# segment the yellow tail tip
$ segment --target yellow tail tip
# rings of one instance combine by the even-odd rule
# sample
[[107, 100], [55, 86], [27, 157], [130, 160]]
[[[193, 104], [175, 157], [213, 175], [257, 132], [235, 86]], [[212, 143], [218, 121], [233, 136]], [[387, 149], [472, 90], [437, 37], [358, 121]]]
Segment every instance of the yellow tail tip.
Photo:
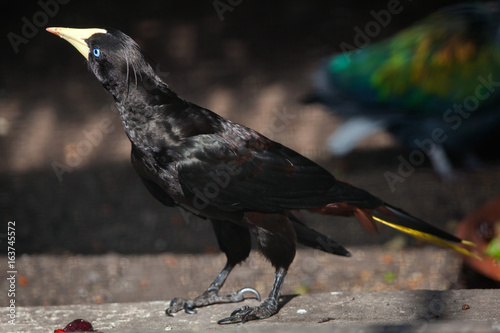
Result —
[[461, 243], [465, 245], [473, 247], [477, 247], [477, 245], [473, 242], [465, 240], [462, 240]]
[[[433, 235], [416, 230], [398, 225], [384, 220], [375, 216], [372, 216], [374, 220], [398, 230], [402, 232], [410, 235], [418, 239], [438, 245], [444, 247], [452, 249], [464, 255], [470, 256], [478, 260], [483, 260], [481, 257], [474, 253], [449, 241], [445, 240]], [[467, 245], [467, 246], [476, 247], [476, 244], [472, 242], [464, 240], [461, 240], [460, 244]]]

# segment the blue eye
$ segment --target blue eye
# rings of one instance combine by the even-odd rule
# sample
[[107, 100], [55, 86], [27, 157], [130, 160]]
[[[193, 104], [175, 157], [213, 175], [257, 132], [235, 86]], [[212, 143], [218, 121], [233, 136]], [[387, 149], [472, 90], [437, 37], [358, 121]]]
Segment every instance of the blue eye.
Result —
[[100, 49], [96, 47], [96, 48], [93, 49], [93, 54], [95, 57], [99, 57], [100, 55]]

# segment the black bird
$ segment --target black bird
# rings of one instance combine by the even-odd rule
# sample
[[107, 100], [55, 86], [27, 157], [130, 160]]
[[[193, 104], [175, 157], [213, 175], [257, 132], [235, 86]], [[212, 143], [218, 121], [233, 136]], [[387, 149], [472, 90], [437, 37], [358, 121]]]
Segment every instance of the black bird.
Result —
[[231, 122], [210, 111], [183, 99], [170, 89], [156, 74], [139, 47], [130, 37], [115, 29], [90, 29], [48, 28], [47, 30], [67, 40], [86, 57], [90, 69], [108, 92], [112, 94], [121, 117], [125, 131], [132, 144], [132, 164], [147, 188], [155, 198], [167, 206], [178, 206], [211, 221], [220, 247], [227, 257], [227, 264], [219, 275], [202, 295], [192, 300], [175, 298], [166, 311], [168, 315], [183, 309], [189, 313], [195, 312], [194, 308], [219, 303], [243, 301], [245, 292], [251, 292], [260, 298], [254, 289], [246, 288], [225, 297], [217, 294], [233, 267], [248, 257], [251, 248], [250, 233], [255, 236], [259, 249], [276, 269], [275, 281], [268, 298], [256, 307], [243, 306], [218, 323], [233, 323], [270, 317], [278, 311], [278, 301], [286, 273], [295, 256], [296, 242], [334, 254], [349, 256], [348, 251], [326, 236], [322, 235], [304, 225], [293, 211], [304, 210], [328, 215], [355, 216], [366, 229], [375, 230], [377, 221], [422, 239], [452, 248], [462, 253], [471, 254], [468, 250], [456, 244], [471, 244], [426, 223], [389, 204], [363, 190], [338, 180], [327, 171], [303, 156], [247, 127]]

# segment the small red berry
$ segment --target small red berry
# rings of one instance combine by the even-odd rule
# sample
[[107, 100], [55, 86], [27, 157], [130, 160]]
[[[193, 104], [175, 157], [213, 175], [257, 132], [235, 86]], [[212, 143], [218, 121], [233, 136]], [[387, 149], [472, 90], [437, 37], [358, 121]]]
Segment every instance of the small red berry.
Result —
[[67, 326], [63, 329], [58, 329], [54, 331], [54, 333], [58, 333], [77, 332], [95, 332], [91, 324], [91, 323], [88, 322], [82, 319], [77, 319], [66, 325]]

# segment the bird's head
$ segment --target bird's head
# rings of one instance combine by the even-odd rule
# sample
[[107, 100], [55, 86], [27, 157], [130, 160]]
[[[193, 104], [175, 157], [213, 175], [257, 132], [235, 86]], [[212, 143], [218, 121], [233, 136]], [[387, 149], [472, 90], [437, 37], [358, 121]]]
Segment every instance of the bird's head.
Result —
[[116, 29], [101, 29], [47, 28], [48, 31], [57, 35], [70, 43], [87, 59], [89, 68], [108, 91], [117, 97], [121, 94], [128, 93], [130, 84], [141, 85], [144, 78], [154, 78], [155, 74], [138, 45], [128, 36]]

